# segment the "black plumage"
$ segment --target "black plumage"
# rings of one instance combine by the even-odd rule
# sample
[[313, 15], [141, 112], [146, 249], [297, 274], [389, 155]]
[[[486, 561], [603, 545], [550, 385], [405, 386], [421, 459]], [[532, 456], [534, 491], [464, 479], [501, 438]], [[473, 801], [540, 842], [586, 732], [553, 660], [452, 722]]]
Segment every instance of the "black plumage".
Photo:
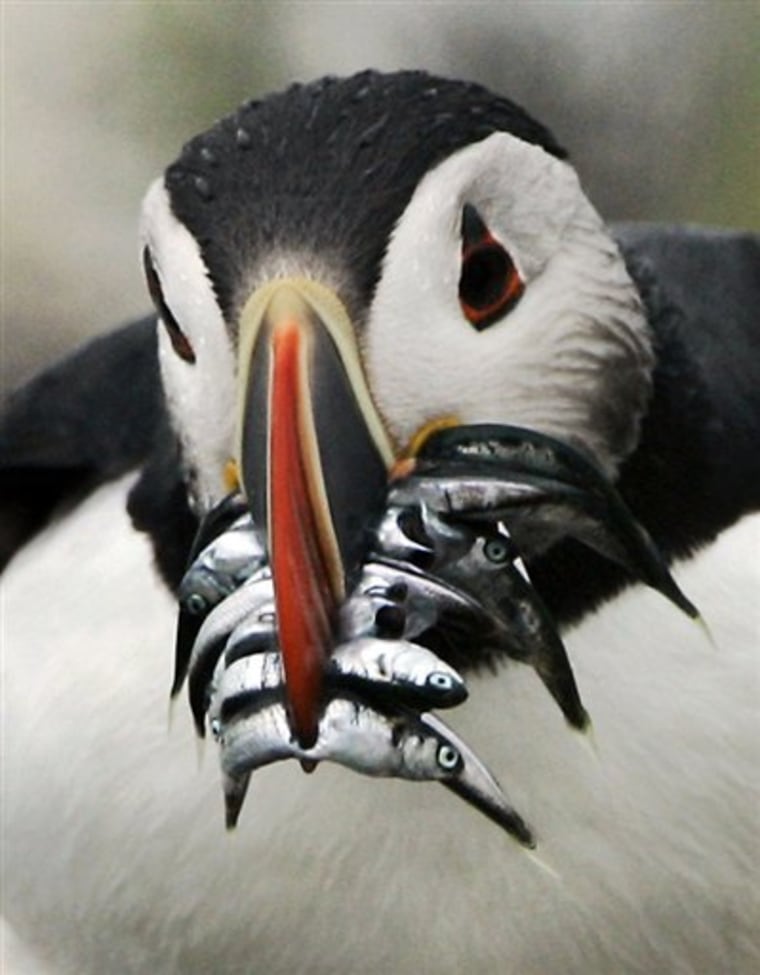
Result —
[[[296, 85], [261, 102], [250, 102], [189, 142], [165, 174], [173, 211], [198, 240], [226, 318], [231, 321], [261, 255], [281, 251], [314, 253], [335, 275], [340, 295], [359, 326], [379, 275], [387, 239], [423, 175], [457, 149], [504, 130], [561, 158], [566, 155], [549, 131], [518, 106], [477, 85], [451, 81], [412, 71], [386, 75], [369, 71], [341, 80], [328, 78], [306, 85]], [[240, 200], [256, 200], [256, 210], [240, 205]]]
[[80, 499], [101, 483], [142, 464], [152, 449], [163, 409], [156, 351], [155, 320], [148, 317], [100, 337], [45, 371], [11, 395], [0, 418], [0, 569], [5, 565], [15, 551], [40, 529], [58, 506]]

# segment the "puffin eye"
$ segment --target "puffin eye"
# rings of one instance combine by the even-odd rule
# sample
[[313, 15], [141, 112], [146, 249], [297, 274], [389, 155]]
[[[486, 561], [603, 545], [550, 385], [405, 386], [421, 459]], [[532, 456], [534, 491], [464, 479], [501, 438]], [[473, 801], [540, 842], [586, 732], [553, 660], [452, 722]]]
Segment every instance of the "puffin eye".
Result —
[[474, 206], [467, 204], [463, 207], [462, 224], [462, 264], [459, 285], [459, 298], [464, 315], [476, 330], [480, 331], [497, 321], [517, 303], [524, 290], [524, 284], [510, 256], [504, 248], [491, 234]]
[[148, 290], [157, 312], [166, 328], [174, 350], [180, 358], [189, 363], [195, 363], [196, 359], [193, 348], [165, 301], [161, 284], [148, 248], [143, 248], [143, 264]]

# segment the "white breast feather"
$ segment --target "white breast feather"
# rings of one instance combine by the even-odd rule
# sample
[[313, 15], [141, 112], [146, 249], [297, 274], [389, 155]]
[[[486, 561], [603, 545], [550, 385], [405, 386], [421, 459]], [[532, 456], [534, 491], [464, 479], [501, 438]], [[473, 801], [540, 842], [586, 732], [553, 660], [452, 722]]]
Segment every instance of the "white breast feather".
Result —
[[159, 972], [164, 975], [312, 973], [394, 975], [595, 975], [642, 972], [751, 974], [760, 968], [756, 883], [760, 845], [757, 780], [760, 734], [758, 710], [758, 611], [760, 517], [748, 518], [675, 574], [710, 623], [717, 647], [654, 592], [633, 589], [569, 635], [568, 645], [581, 689], [595, 723], [599, 760], [570, 733], [531, 671], [516, 664], [496, 679], [472, 680], [470, 701], [452, 715], [452, 723], [488, 762], [539, 836], [541, 854], [563, 878], [559, 882], [540, 870], [496, 827], [438, 786], [367, 780], [331, 766], [305, 777], [295, 764], [264, 769], [255, 776], [237, 834], [225, 834], [214, 744], [199, 771], [187, 705], [180, 699], [172, 730], [167, 730], [167, 696], [172, 667], [173, 605], [149, 569], [148, 542], [132, 532], [123, 511], [125, 484], [104, 488], [71, 517], [51, 529], [19, 556], [3, 581], [4, 726], [3, 731], [4, 898], [16, 975]]

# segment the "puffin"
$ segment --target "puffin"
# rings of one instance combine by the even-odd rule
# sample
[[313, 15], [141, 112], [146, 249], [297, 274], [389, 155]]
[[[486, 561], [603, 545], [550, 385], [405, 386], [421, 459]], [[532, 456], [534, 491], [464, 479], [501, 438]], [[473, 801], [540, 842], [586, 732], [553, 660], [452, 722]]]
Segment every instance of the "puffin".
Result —
[[[760, 964], [756, 877], [760, 846], [757, 781], [760, 542], [760, 240], [755, 233], [677, 226], [604, 224], [553, 134], [516, 104], [479, 86], [415, 71], [330, 77], [251, 101], [189, 142], [144, 197], [139, 251], [154, 312], [90, 342], [12, 394], [0, 419], [4, 687], [3, 866], [5, 959], [13, 972], [225, 973], [559, 973], [756, 971]], [[212, 742], [198, 756], [188, 708], [176, 705], [166, 728], [178, 592], [200, 523], [237, 487], [265, 529], [274, 572], [301, 596], [277, 607], [281, 641], [297, 664], [288, 679], [296, 734], [307, 740], [318, 718], [318, 696], [308, 674], [318, 647], [309, 616], [338, 605], [363, 558], [362, 531], [392, 477], [436, 430], [500, 423], [539, 432], [590, 456], [655, 542], [709, 628], [710, 637], [626, 571], [564, 534], [525, 554], [531, 581], [560, 626], [594, 726], [594, 749], [579, 747], [528, 668], [494, 661], [476, 642], [466, 648], [469, 700], [455, 710], [451, 724], [479, 749], [534, 825], [546, 871], [469, 808], [427, 784], [365, 779], [325, 764], [310, 776], [290, 762], [256, 773], [237, 830], [225, 832]]]

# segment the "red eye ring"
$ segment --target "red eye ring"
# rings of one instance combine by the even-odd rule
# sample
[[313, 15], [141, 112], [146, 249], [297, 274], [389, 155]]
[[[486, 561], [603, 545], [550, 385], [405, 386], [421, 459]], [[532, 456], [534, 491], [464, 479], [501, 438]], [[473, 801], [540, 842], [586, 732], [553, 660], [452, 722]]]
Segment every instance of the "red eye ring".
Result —
[[459, 298], [463, 313], [472, 326], [480, 331], [499, 320], [515, 305], [522, 295], [525, 286], [510, 256], [501, 243], [493, 237], [472, 205], [466, 204], [463, 210], [462, 227], [462, 265], [459, 284]]
[[191, 364], [195, 363], [196, 357], [190, 342], [180, 327], [164, 298], [160, 280], [156, 271], [148, 248], [144, 247], [142, 256], [144, 272], [149, 293], [158, 314], [166, 329], [174, 350], [180, 358]]

